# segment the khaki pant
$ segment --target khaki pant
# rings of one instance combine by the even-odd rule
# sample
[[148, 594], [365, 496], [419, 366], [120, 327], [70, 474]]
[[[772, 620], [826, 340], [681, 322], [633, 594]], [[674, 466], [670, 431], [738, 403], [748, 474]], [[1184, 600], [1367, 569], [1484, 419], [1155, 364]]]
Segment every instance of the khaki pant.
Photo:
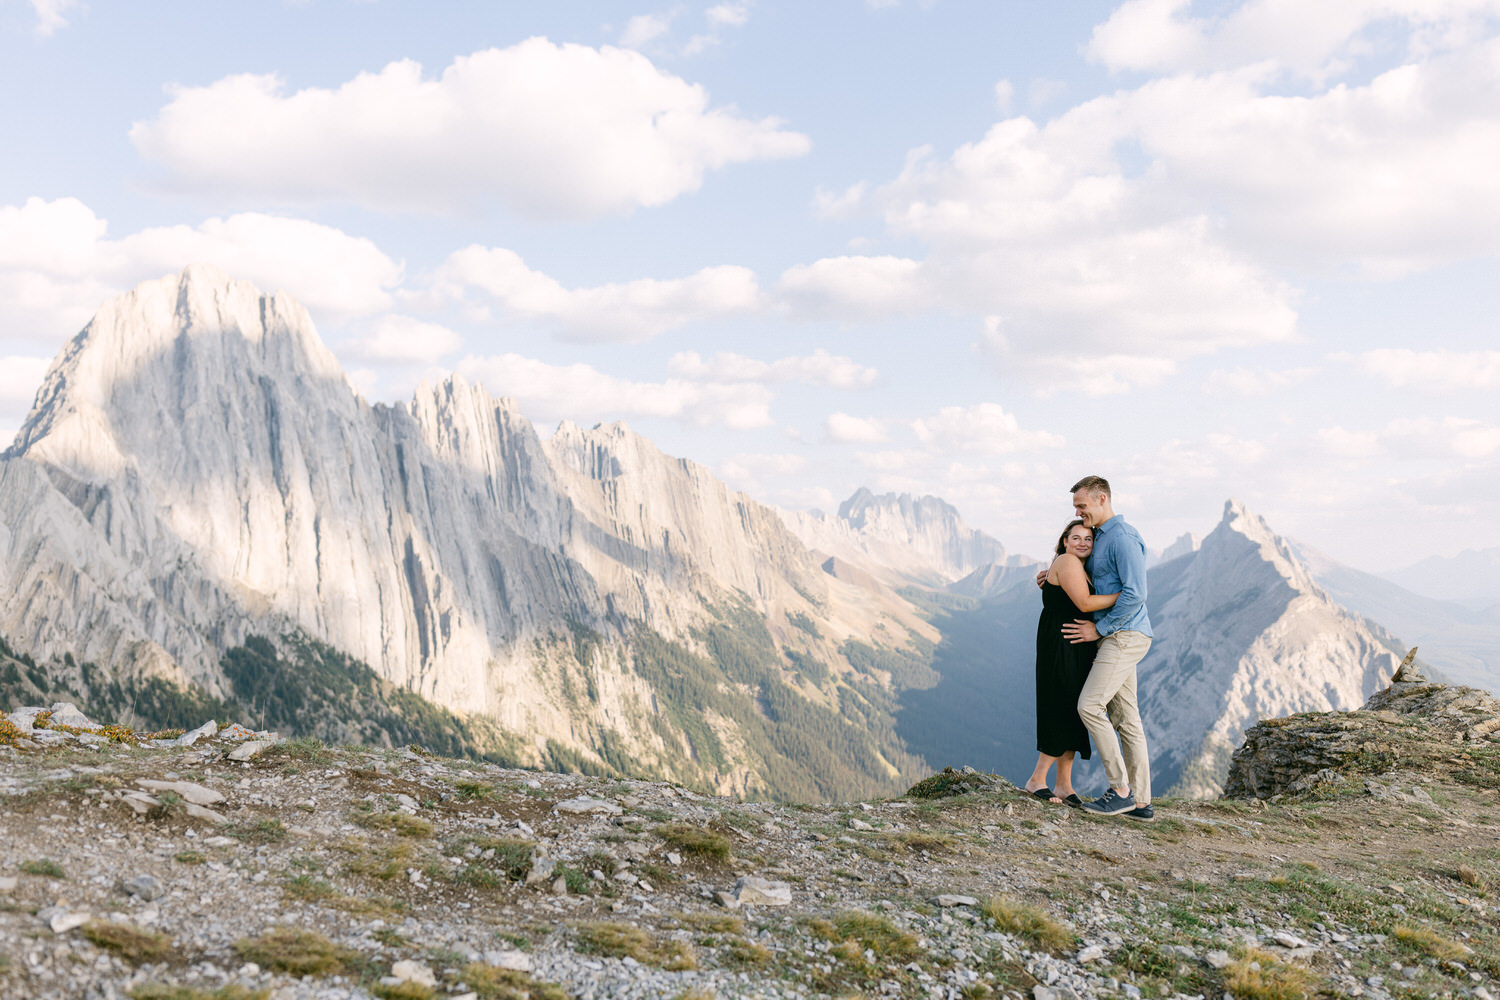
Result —
[[1078, 714], [1098, 749], [1110, 786], [1116, 789], [1129, 788], [1139, 804], [1151, 801], [1149, 756], [1137, 702], [1137, 666], [1149, 650], [1152, 639], [1139, 631], [1121, 630], [1099, 639], [1097, 654], [1079, 697]]

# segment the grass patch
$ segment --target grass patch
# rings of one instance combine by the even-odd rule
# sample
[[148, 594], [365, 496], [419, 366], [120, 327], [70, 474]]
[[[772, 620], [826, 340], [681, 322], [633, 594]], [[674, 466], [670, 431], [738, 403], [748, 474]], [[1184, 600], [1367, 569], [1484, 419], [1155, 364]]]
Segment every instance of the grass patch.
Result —
[[880, 835], [879, 841], [890, 849], [907, 852], [925, 852], [935, 854], [951, 850], [957, 842], [956, 838], [948, 834], [929, 831], [904, 831], [904, 832]]
[[400, 843], [373, 848], [357, 841], [346, 841], [340, 848], [356, 856], [345, 865], [345, 871], [350, 874], [371, 877], [384, 881], [392, 879], [404, 873], [411, 850], [410, 844]]
[[772, 961], [773, 955], [769, 949], [757, 943], [749, 941], [741, 937], [732, 937], [725, 943], [724, 960], [728, 965], [746, 967], [767, 965]]
[[494, 886], [506, 881], [521, 882], [530, 871], [532, 855], [536, 845], [533, 841], [517, 838], [500, 838], [468, 834], [447, 841], [444, 846], [449, 855], [469, 858], [469, 863], [460, 874], [459, 879], [473, 885]]
[[433, 833], [433, 826], [428, 820], [399, 811], [387, 812], [362, 811], [356, 810], [350, 817], [355, 824], [368, 829], [392, 832], [402, 837], [417, 839], [430, 837]]
[[493, 785], [488, 783], [470, 780], [461, 780], [454, 783], [454, 795], [460, 801], [470, 801], [491, 799], [495, 796], [495, 789]]
[[187, 850], [176, 853], [173, 859], [183, 864], [194, 865], [201, 865], [206, 863], [208, 858], [200, 852], [192, 850]]
[[910, 961], [923, 955], [916, 935], [902, 930], [884, 915], [860, 911], [843, 911], [830, 920], [814, 920], [808, 925], [814, 934], [846, 948], [835, 947], [832, 952], [848, 961], [859, 962], [865, 949], [871, 951], [877, 960], [884, 959]]
[[310, 874], [304, 873], [287, 880], [282, 889], [290, 897], [308, 902], [324, 902], [340, 895], [328, 882], [316, 878]]
[[1390, 936], [1396, 941], [1407, 948], [1443, 961], [1457, 961], [1466, 956], [1470, 949], [1446, 938], [1427, 928], [1415, 928], [1399, 924], [1391, 929]]
[[321, 934], [289, 927], [280, 927], [255, 938], [235, 942], [235, 950], [244, 960], [256, 963], [264, 968], [297, 976], [334, 974], [345, 971], [357, 957], [351, 952], [335, 945]]
[[668, 845], [677, 849], [683, 853], [695, 855], [721, 861], [729, 858], [731, 854], [731, 846], [727, 836], [707, 828], [680, 823], [671, 823], [658, 826], [655, 831]]
[[158, 983], [144, 983], [131, 988], [127, 995], [133, 1000], [268, 1000], [270, 989], [252, 989], [235, 984], [227, 984], [214, 990], [203, 990], [187, 986]]
[[434, 988], [423, 984], [411, 981], [405, 981], [393, 984], [377, 984], [371, 987], [372, 993], [382, 1000], [433, 1000], [439, 995]]
[[263, 818], [254, 821], [229, 823], [220, 828], [223, 834], [249, 844], [264, 845], [282, 842], [286, 837], [288, 832], [280, 820], [272, 818]]
[[993, 922], [1000, 931], [1022, 938], [1038, 948], [1058, 956], [1071, 949], [1077, 940], [1071, 930], [1051, 918], [1040, 908], [1019, 902], [1004, 896], [992, 896], [982, 906], [982, 913]]
[[167, 935], [142, 929], [127, 923], [100, 920], [92, 920], [82, 926], [82, 934], [95, 945], [112, 952], [133, 964], [163, 961], [172, 951], [172, 941]]
[[516, 971], [496, 968], [477, 963], [473, 963], [463, 967], [459, 973], [462, 983], [482, 1000], [569, 1000], [565, 991], [553, 984], [536, 982], [527, 974]]
[[22, 861], [19, 866], [19, 870], [24, 873], [34, 875], [57, 879], [67, 879], [66, 872], [59, 863], [51, 859], [45, 859], [28, 860]]
[[642, 929], [628, 924], [607, 922], [582, 924], [578, 928], [579, 952], [619, 958], [629, 957], [640, 963], [670, 971], [680, 971], [696, 969], [696, 961], [691, 949], [681, 942], [655, 938]]
[[1309, 973], [1300, 968], [1282, 963], [1270, 953], [1257, 948], [1240, 949], [1239, 956], [1224, 969], [1225, 988], [1238, 1000], [1302, 1000], [1311, 995], [1314, 983]]

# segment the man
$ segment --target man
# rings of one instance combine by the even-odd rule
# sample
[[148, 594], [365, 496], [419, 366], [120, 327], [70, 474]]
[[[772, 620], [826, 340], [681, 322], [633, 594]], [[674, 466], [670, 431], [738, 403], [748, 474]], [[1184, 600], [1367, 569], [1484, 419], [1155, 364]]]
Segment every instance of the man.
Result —
[[1079, 715], [1099, 751], [1110, 787], [1103, 796], [1081, 807], [1099, 815], [1122, 815], [1139, 820], [1152, 820], [1149, 755], [1137, 703], [1137, 666], [1151, 646], [1152, 632], [1146, 606], [1147, 584], [1144, 543], [1138, 533], [1113, 511], [1110, 484], [1102, 477], [1087, 476], [1072, 487], [1075, 515], [1094, 531], [1095, 541], [1088, 567], [1096, 594], [1120, 594], [1112, 609], [1095, 613], [1096, 621], [1081, 619], [1062, 627], [1063, 634], [1073, 643], [1098, 641], [1098, 651], [1077, 703]]

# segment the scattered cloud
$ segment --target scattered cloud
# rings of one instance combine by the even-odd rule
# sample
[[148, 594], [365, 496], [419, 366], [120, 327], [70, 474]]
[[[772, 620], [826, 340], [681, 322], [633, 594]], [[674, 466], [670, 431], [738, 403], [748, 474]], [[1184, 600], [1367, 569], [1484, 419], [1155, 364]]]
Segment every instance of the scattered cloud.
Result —
[[856, 389], [871, 386], [879, 376], [876, 369], [862, 365], [847, 357], [833, 355], [821, 348], [809, 355], [788, 357], [766, 362], [729, 352], [718, 352], [706, 360], [695, 352], [681, 352], [672, 356], [668, 363], [668, 372], [675, 376], [703, 381], [776, 383], [793, 381], [831, 388]]
[[841, 192], [829, 191], [821, 187], [816, 190], [813, 205], [816, 216], [821, 219], [840, 219], [854, 216], [863, 206], [868, 188], [867, 182], [861, 181], [850, 186]]
[[779, 297], [798, 315], [809, 318], [835, 318], [849, 320], [877, 320], [920, 311], [934, 305], [932, 294], [925, 281], [922, 262], [891, 256], [846, 256], [819, 260], [811, 264], [794, 266], [783, 273], [778, 286]]
[[339, 354], [359, 361], [382, 364], [436, 364], [439, 359], [463, 349], [463, 338], [446, 327], [399, 314], [388, 314], [379, 318], [366, 336], [343, 342], [339, 346]]
[[358, 76], [335, 89], [308, 88], [290, 93], [275, 75], [238, 74], [201, 87], [178, 86], [154, 119], [134, 123], [129, 136], [142, 156], [166, 169], [171, 191], [305, 202], [353, 202], [381, 209], [452, 212], [494, 200], [527, 217], [583, 219], [660, 205], [701, 187], [706, 173], [736, 163], [801, 156], [810, 142], [775, 118], [748, 119], [731, 108], [711, 108], [706, 89], [657, 68], [647, 57], [625, 48], [556, 44], [539, 36], [504, 49], [489, 49], [456, 59], [438, 77], [428, 77], [415, 61], [403, 60]]
[[912, 430], [923, 444], [947, 452], [979, 452], [998, 454], [1063, 447], [1065, 439], [1059, 435], [1044, 431], [1028, 431], [1022, 429], [1016, 417], [994, 403], [983, 403], [966, 407], [954, 406], [942, 408], [936, 415], [912, 421]]
[[638, 15], [630, 18], [620, 37], [620, 46], [631, 49], [637, 49], [663, 36], [670, 30], [672, 21], [682, 12], [680, 7], [669, 12]]
[[1011, 111], [1015, 95], [1014, 85], [1007, 79], [1000, 79], [994, 86], [994, 95], [996, 107], [1002, 114], [1008, 115]]
[[825, 419], [825, 432], [830, 440], [841, 443], [861, 443], [866, 444], [883, 443], [889, 439], [889, 434], [886, 421], [878, 418], [865, 418], [857, 417], [841, 412], [834, 412]]
[[750, 429], [772, 425], [769, 408], [773, 393], [766, 387], [755, 383], [718, 383], [671, 379], [660, 382], [633, 381], [606, 374], [587, 364], [555, 365], [514, 354], [466, 358], [455, 369], [462, 376], [485, 385], [492, 394], [513, 398], [532, 420], [543, 421], [572, 420], [579, 423], [604, 422], [642, 417], [666, 418], [691, 426], [723, 426], [730, 429]]
[[681, 326], [759, 310], [763, 300], [754, 272], [738, 266], [707, 267], [683, 279], [642, 279], [571, 290], [550, 276], [528, 268], [520, 256], [509, 249], [472, 246], [451, 254], [432, 280], [433, 294], [440, 299], [469, 300], [472, 291], [481, 292], [506, 314], [549, 322], [565, 340], [637, 342]]
[[286, 289], [321, 319], [369, 315], [391, 307], [391, 289], [401, 282], [404, 269], [368, 240], [311, 221], [254, 213], [208, 219], [197, 225], [149, 227], [116, 239], [108, 238], [108, 223], [78, 199], [64, 198], [49, 202], [34, 197], [21, 206], [0, 206], [0, 317], [9, 335], [55, 343], [77, 331], [103, 301], [147, 279], [177, 272], [191, 262], [210, 261], [236, 277], [251, 280], [268, 292]]
[[707, 30], [690, 38], [683, 50], [685, 55], [695, 55], [721, 43], [725, 31], [742, 27], [748, 22], [752, 5], [751, 0], [731, 0], [710, 6], [704, 13]]
[[68, 24], [67, 12], [81, 6], [80, 0], [28, 0], [37, 18], [35, 33], [42, 37], [48, 37]]
[[1415, 388], [1432, 392], [1445, 392], [1457, 390], [1500, 390], [1500, 351], [1473, 351], [1390, 349], [1377, 349], [1360, 354], [1356, 359], [1359, 368], [1366, 373], [1377, 377], [1398, 388]]
[[758, 494], [765, 492], [765, 480], [795, 475], [805, 470], [809, 464], [806, 456], [798, 454], [778, 453], [761, 453], [757, 454], [737, 454], [725, 460], [718, 466], [717, 473], [722, 479], [739, 489]]
[[1500, 454], [1500, 426], [1475, 419], [1450, 416], [1442, 418], [1423, 416], [1392, 419], [1384, 428], [1365, 431], [1351, 431], [1339, 426], [1319, 430], [1315, 436], [1318, 445], [1332, 457], [1366, 459], [1393, 455], [1406, 460], [1424, 461], [1454, 459], [1469, 461], [1487, 459]]
[[1202, 383], [1202, 391], [1215, 395], [1228, 394], [1251, 397], [1262, 396], [1296, 387], [1316, 373], [1316, 369], [1306, 367], [1282, 370], [1252, 369], [1240, 366], [1233, 369], [1220, 369], [1210, 372]]

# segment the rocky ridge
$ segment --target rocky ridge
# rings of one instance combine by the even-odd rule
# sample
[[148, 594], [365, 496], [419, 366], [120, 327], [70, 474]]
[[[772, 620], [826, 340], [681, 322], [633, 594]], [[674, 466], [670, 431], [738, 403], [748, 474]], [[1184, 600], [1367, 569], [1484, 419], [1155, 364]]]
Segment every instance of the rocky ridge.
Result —
[[[943, 771], [896, 799], [792, 807], [703, 796], [669, 784], [523, 771], [436, 757], [418, 748], [338, 748], [230, 727], [144, 737], [94, 724], [63, 704], [13, 711], [0, 727], [0, 994], [39, 997], [321, 1000], [383, 998], [1027, 997], [1050, 1000], [1073, 997], [1466, 996], [1492, 1000], [1500, 967], [1500, 824], [1495, 820], [1500, 769], [1446, 761], [1439, 753], [1334, 761], [1334, 768], [1373, 767], [1367, 782], [1320, 780], [1297, 794], [1212, 802], [1158, 800], [1154, 824], [1099, 819], [1040, 802], [1002, 779], [965, 769]], [[1412, 739], [1474, 757], [1499, 753], [1500, 713], [1468, 692], [1402, 680], [1366, 712], [1398, 713]]]

